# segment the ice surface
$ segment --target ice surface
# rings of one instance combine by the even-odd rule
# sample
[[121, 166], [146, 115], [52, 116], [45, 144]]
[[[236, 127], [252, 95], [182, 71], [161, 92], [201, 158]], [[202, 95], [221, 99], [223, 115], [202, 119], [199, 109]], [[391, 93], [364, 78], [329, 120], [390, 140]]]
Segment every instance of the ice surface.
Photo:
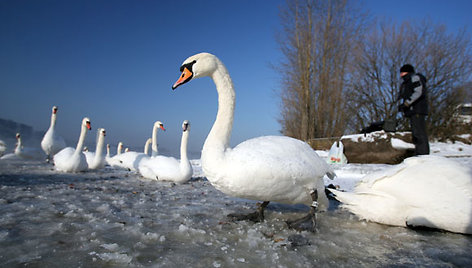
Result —
[[[205, 179], [198, 159], [191, 161], [194, 171], [193, 179], [189, 183], [178, 185], [172, 183], [143, 180], [137, 173], [108, 167], [102, 170], [72, 174], [55, 171], [51, 165], [42, 162], [12, 159], [0, 161], [0, 267], [32, 266], [37, 267], [225, 267], [316, 267], [320, 266], [339, 267], [347, 266], [362, 267], [397, 266], [472, 267], [472, 236], [429, 230], [414, 230], [361, 221], [347, 211], [339, 209], [336, 201], [331, 200], [329, 211], [318, 214], [319, 225], [317, 233], [300, 232], [288, 229], [285, 220], [301, 217], [309, 210], [300, 204], [295, 206], [271, 203], [266, 210], [266, 219], [263, 223], [232, 222], [225, 216], [231, 212], [253, 210], [257, 202], [227, 196], [217, 190]], [[388, 167], [384, 165], [344, 164], [334, 166], [338, 177], [333, 181], [325, 181], [338, 185], [343, 190], [350, 191], [358, 180], [367, 174]], [[472, 145], [457, 144], [431, 144], [431, 150], [446, 157], [449, 153], [455, 160], [468, 165], [472, 165]]]

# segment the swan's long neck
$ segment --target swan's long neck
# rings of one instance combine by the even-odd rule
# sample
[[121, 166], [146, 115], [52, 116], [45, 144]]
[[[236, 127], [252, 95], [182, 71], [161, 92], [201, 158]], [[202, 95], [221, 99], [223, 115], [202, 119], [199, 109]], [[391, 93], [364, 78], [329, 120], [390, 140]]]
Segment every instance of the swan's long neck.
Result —
[[153, 157], [158, 155], [158, 148], [157, 139], [158, 125], [156, 125], [153, 127], [152, 136], [152, 155]]
[[205, 153], [211, 152], [216, 153], [223, 153], [229, 146], [232, 131], [235, 101], [235, 94], [232, 81], [227, 70], [224, 65], [220, 62], [216, 71], [211, 76], [216, 86], [218, 94], [218, 110], [216, 119], [203, 147], [202, 156], [203, 157]]
[[121, 154], [123, 145], [120, 143], [119, 142], [117, 149], [117, 155], [120, 155]]
[[104, 143], [105, 137], [102, 135], [100, 135], [96, 146], [95, 156], [94, 160], [97, 164], [103, 157], [103, 153]]
[[17, 140], [17, 145], [15, 149], [14, 153], [17, 154], [21, 153], [22, 148], [22, 144], [21, 137], [18, 137]]
[[81, 129], [81, 131], [77, 145], [75, 152], [76, 153], [80, 153], [82, 150], [85, 140], [87, 128], [84, 124]]
[[106, 157], [109, 158], [110, 156], [110, 148], [107, 144], [106, 155]]
[[144, 147], [144, 154], [148, 155], [149, 151], [149, 145], [151, 144], [152, 140], [153, 139], [147, 139], [147, 140]]
[[56, 114], [54, 113], [53, 112], [51, 116], [50, 129], [54, 129], [56, 122]]
[[189, 131], [184, 131], [182, 134], [180, 150], [180, 151], [181, 166], [183, 162], [188, 162], [187, 149], [188, 142], [189, 136]]

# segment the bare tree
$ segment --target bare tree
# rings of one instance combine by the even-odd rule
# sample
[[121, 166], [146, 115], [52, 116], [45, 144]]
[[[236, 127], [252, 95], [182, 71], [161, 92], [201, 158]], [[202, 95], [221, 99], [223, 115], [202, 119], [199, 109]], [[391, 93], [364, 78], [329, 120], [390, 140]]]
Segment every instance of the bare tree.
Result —
[[463, 30], [454, 35], [447, 33], [444, 26], [431, 24], [428, 20], [419, 25], [415, 25], [405, 22], [398, 26], [383, 22], [367, 36], [366, 41], [356, 51], [356, 68], [352, 75], [356, 78], [351, 86], [356, 100], [351, 108], [358, 110], [355, 120], [351, 122], [351, 128], [364, 126], [371, 122], [395, 117], [397, 113], [397, 102], [400, 82], [399, 73], [400, 66], [406, 63], [414, 65], [417, 72], [421, 72], [427, 79], [430, 114], [428, 118], [428, 128], [432, 136], [442, 135], [442, 129], [447, 128], [451, 129], [453, 110], [461, 100], [463, 92], [463, 85], [471, 79], [472, 61], [470, 47], [470, 39]]
[[281, 101], [281, 116], [279, 120], [284, 134], [304, 140], [320, 137], [342, 135], [347, 123], [348, 113], [346, 113], [348, 99], [345, 91], [352, 59], [352, 48], [356, 43], [363, 28], [363, 19], [346, 0], [316, 1], [304, 0], [286, 1], [286, 9], [281, 12], [283, 31], [278, 41], [285, 59], [278, 65], [280, 71], [284, 74], [282, 78]]

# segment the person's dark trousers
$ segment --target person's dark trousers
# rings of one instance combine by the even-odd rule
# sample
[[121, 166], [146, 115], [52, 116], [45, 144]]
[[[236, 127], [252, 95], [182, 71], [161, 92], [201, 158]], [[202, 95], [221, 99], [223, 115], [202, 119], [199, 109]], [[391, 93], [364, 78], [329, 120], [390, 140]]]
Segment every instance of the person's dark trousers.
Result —
[[410, 122], [411, 126], [413, 142], [415, 146], [415, 154], [418, 155], [425, 155], [429, 154], [430, 151], [428, 137], [426, 129], [425, 115], [417, 114], [413, 114], [410, 118]]

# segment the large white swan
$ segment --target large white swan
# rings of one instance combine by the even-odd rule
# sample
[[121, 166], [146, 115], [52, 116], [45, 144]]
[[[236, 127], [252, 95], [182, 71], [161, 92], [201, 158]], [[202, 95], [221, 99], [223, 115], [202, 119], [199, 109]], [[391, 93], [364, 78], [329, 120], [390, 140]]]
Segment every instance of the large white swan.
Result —
[[325, 173], [334, 178], [334, 173], [327, 163], [321, 159], [309, 145], [299, 140], [283, 136], [267, 136], [248, 140], [231, 149], [229, 145], [232, 130], [235, 102], [235, 94], [232, 81], [226, 68], [216, 56], [208, 53], [201, 53], [190, 57], [184, 61], [180, 69], [182, 73], [177, 82], [173, 85], [173, 89], [193, 79], [206, 76], [212, 77], [218, 93], [218, 110], [215, 122], [204, 144], [201, 155], [202, 168], [206, 177], [216, 188], [229, 195], [244, 198], [265, 201], [260, 208], [257, 220], [262, 220], [264, 208], [271, 201], [290, 204], [300, 203], [313, 205], [308, 219], [314, 222], [317, 203], [313, 202], [317, 193], [321, 208], [325, 210], [328, 206], [328, 200], [325, 194], [323, 178]]
[[93, 170], [98, 169], [105, 167], [105, 155], [103, 151], [104, 149], [105, 138], [106, 134], [106, 130], [103, 128], [99, 128], [97, 131], [97, 137], [96, 148], [95, 152], [83, 152], [86, 157], [87, 164], [89, 169]]
[[373, 173], [366, 176], [357, 184], [353, 192], [342, 192], [330, 189], [335, 194], [335, 198], [342, 202], [342, 206], [363, 219], [384, 224], [398, 226], [419, 226], [446, 230], [452, 232], [472, 234], [472, 170], [468, 167], [462, 165], [455, 161], [442, 157], [426, 155], [408, 158], [402, 163], [385, 170]]
[[145, 141], [146, 142], [144, 146], [144, 151], [142, 154], [141, 152], [129, 151], [116, 156], [114, 159], [117, 161], [116, 166], [122, 167], [132, 171], [137, 171], [138, 167], [140, 163], [143, 159], [149, 158], [149, 147], [152, 141], [151, 137]]
[[89, 118], [85, 117], [82, 121], [81, 126], [81, 130], [79, 138], [77, 145], [75, 149], [71, 147], [67, 147], [62, 150], [55, 155], [54, 156], [54, 163], [57, 170], [67, 172], [78, 172], [87, 170], [88, 167], [85, 156], [82, 152], [87, 130], [91, 130], [91, 124]]
[[144, 162], [139, 166], [139, 170], [142, 176], [148, 179], [154, 179], [166, 181], [170, 181], [178, 183], [184, 183], [190, 180], [193, 172], [193, 170], [189, 160], [187, 156], [187, 147], [190, 129], [190, 124], [186, 119], [182, 125], [182, 134], [180, 152], [180, 160], [173, 157], [168, 157], [159, 155], [152, 158]]
[[58, 107], [53, 105], [52, 110], [51, 119], [49, 128], [43, 137], [42, 141], [41, 142], [41, 147], [47, 156], [47, 162], [49, 162], [54, 155], [61, 150], [66, 147], [66, 144], [63, 138], [59, 135], [55, 129]]

